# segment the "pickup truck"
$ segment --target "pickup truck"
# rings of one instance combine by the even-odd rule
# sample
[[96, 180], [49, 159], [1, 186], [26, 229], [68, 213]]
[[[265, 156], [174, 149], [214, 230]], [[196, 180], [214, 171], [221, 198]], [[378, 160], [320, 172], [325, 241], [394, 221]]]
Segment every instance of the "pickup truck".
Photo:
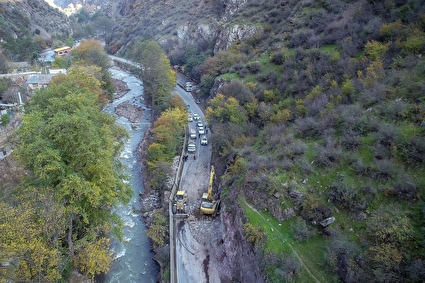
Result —
[[191, 92], [192, 91], [193, 87], [191, 82], [183, 82], [179, 81], [178, 83], [177, 81], [177, 84], [188, 92]]

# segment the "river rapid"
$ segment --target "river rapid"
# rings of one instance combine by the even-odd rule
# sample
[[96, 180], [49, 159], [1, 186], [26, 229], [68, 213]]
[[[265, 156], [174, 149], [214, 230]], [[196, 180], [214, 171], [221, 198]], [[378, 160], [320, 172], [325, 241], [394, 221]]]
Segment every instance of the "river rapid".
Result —
[[144, 105], [143, 94], [143, 86], [141, 81], [136, 77], [121, 70], [110, 68], [111, 77], [125, 82], [130, 90], [123, 96], [116, 99], [105, 107], [104, 111], [108, 113], [115, 113], [115, 108], [122, 103], [126, 102], [144, 109], [142, 118], [135, 128], [127, 118], [121, 117], [117, 117], [117, 123], [127, 129], [130, 137], [125, 144], [124, 149], [121, 155], [121, 161], [128, 168], [130, 177], [129, 182], [134, 192], [133, 197], [127, 206], [120, 205], [115, 212], [120, 216], [124, 225], [124, 233], [123, 242], [114, 240], [112, 246], [112, 251], [115, 259], [108, 273], [96, 279], [96, 282], [105, 283], [142, 283], [155, 282], [159, 273], [159, 268], [157, 264], [153, 259], [154, 254], [151, 251], [151, 245], [149, 240], [145, 233], [146, 227], [142, 221], [141, 210], [141, 206], [138, 195], [144, 191], [141, 173], [141, 164], [138, 162], [136, 150], [144, 135], [151, 121], [151, 111]]

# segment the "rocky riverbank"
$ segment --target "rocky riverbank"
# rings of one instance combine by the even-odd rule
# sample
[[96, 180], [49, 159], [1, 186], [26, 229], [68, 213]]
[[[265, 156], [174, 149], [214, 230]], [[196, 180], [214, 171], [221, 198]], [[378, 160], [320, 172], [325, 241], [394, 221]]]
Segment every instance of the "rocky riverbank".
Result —
[[[152, 190], [147, 177], [147, 172], [145, 171], [147, 158], [147, 148], [152, 141], [153, 137], [150, 126], [143, 138], [140, 142], [137, 148], [137, 161], [142, 164], [143, 186], [145, 190], [143, 194], [140, 195], [140, 200], [142, 207], [142, 211], [144, 214], [144, 220], [146, 225], [149, 226], [151, 221], [151, 216], [153, 211], [161, 207], [161, 198], [159, 194], [156, 190]], [[115, 114], [126, 118], [133, 123], [139, 123], [143, 115], [143, 109], [126, 102], [124, 102], [116, 107]], [[117, 91], [114, 95], [114, 99], [120, 98], [130, 90], [124, 81], [114, 79], [113, 82]]]

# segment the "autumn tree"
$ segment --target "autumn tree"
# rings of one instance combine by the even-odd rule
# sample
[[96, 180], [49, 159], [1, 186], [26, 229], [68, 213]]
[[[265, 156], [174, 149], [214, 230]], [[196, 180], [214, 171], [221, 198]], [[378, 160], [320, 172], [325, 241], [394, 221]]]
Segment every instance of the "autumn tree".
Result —
[[166, 242], [166, 237], [168, 228], [167, 227], [167, 223], [168, 221], [166, 217], [158, 210], [156, 210], [153, 214], [153, 220], [151, 225], [146, 232], [146, 235], [153, 241], [154, 247], [155, 248], [163, 247]]
[[[97, 273], [106, 271], [110, 262], [108, 239], [110, 233], [119, 225], [117, 218], [109, 209], [121, 202], [126, 203], [131, 198], [131, 191], [128, 185], [121, 181], [127, 177], [118, 158], [124, 139], [127, 135], [124, 129], [116, 125], [114, 116], [101, 112], [99, 97], [101, 82], [96, 79], [96, 67], [72, 67], [68, 75], [58, 75], [50, 86], [37, 92], [31, 100], [27, 102], [22, 125], [18, 131], [18, 141], [15, 152], [21, 164], [34, 173], [30, 180], [40, 193], [53, 196], [55, 202], [63, 207], [65, 223], [62, 228], [66, 235], [61, 235], [59, 240], [66, 255], [84, 273], [91, 276]], [[97, 263], [87, 262], [89, 258]]]
[[244, 108], [239, 105], [239, 101], [233, 97], [226, 97], [222, 94], [219, 94], [210, 101], [209, 106], [206, 110], [207, 116], [210, 122], [215, 121], [222, 123], [225, 122], [231, 122], [240, 125], [244, 124], [248, 120], [246, 112]]
[[100, 67], [102, 76], [100, 80], [102, 84], [102, 88], [106, 91], [110, 98], [114, 91], [114, 87], [110, 73], [109, 74], [110, 61], [108, 56], [104, 50], [102, 45], [99, 41], [93, 40], [89, 40], [83, 42], [77, 47], [73, 49], [71, 53], [72, 59], [74, 65], [94, 65]]
[[150, 172], [151, 185], [156, 188], [160, 189], [164, 189], [167, 174], [173, 158], [181, 147], [183, 140], [182, 132], [184, 132], [187, 119], [186, 111], [180, 108], [172, 108], [162, 113], [155, 123], [153, 131], [154, 135], [154, 141], [148, 146], [148, 169]]
[[382, 269], [383, 272], [391, 273], [400, 266], [406, 255], [406, 253], [409, 247], [405, 244], [413, 239], [413, 227], [411, 221], [406, 212], [400, 205], [389, 205], [391, 206], [381, 205], [372, 215], [368, 221], [366, 232], [372, 244], [369, 249], [369, 252], [373, 261], [377, 264], [377, 268]]

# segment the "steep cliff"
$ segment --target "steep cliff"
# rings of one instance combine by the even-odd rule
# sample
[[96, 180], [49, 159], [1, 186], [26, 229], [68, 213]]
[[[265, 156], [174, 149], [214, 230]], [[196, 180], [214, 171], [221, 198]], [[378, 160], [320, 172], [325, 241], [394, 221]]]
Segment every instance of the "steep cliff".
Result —
[[0, 1], [0, 36], [4, 39], [10, 36], [17, 37], [18, 33], [24, 29], [26, 29], [32, 33], [36, 30], [40, 31], [39, 35], [48, 40], [52, 34], [63, 36], [70, 34], [70, 28], [68, 18], [58, 10], [48, 5], [42, 0], [25, 0], [21, 1], [17, 0]]
[[183, 4], [179, 0], [159, 1], [148, 0], [143, 2], [129, 1], [123, 1], [117, 6], [118, 12], [122, 17], [114, 30], [106, 39], [107, 48], [111, 51], [118, 51], [125, 53], [129, 45], [136, 40], [149, 37], [155, 38], [165, 48], [167, 52], [177, 49], [184, 45], [190, 44], [208, 46], [214, 45], [214, 52], [227, 48], [236, 41], [252, 36], [253, 34], [261, 32], [261, 28], [247, 23], [240, 24], [231, 22], [238, 13], [246, 4], [247, 0], [231, 0], [211, 1], [203, 0], [201, 1], [189, 0]]

